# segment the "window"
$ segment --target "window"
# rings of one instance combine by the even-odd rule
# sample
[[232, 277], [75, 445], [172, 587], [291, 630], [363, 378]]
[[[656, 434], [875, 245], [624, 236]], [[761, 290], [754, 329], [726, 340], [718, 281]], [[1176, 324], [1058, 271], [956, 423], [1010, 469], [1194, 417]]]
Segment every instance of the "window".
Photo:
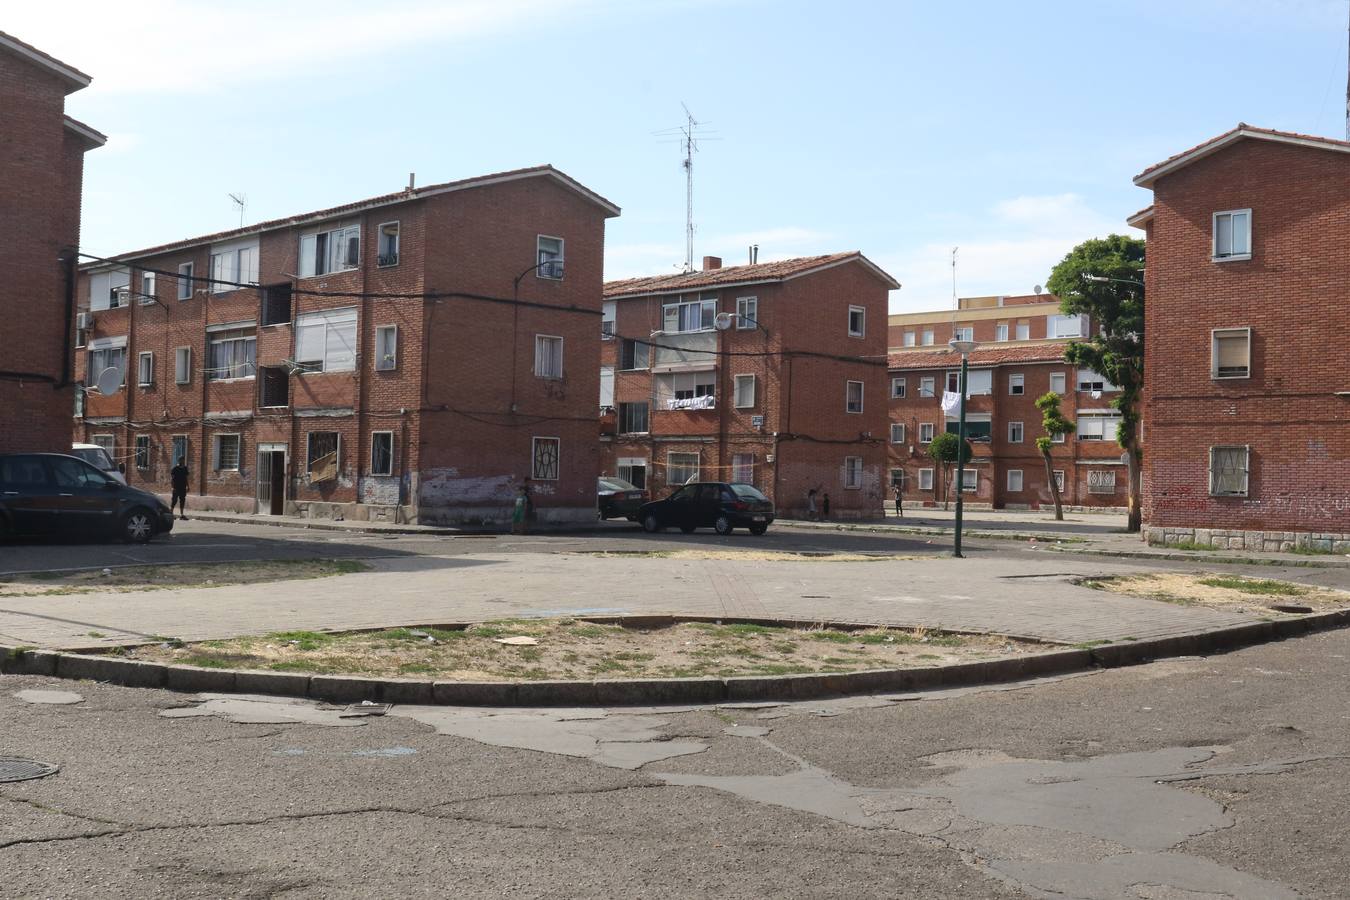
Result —
[[906, 425], [903, 423], [890, 423], [890, 442], [893, 444], [904, 444], [906, 441]]
[[1077, 373], [1077, 392], [1102, 392], [1119, 390], [1116, 386], [1107, 381], [1105, 377], [1089, 369], [1079, 369]]
[[1011, 469], [1006, 472], [1007, 482], [1007, 492], [1021, 492], [1023, 489], [1023, 471], [1019, 469]]
[[618, 429], [620, 433], [649, 433], [649, 414], [650, 404], [646, 401], [639, 402], [622, 402], [618, 404]]
[[393, 431], [377, 431], [371, 433], [371, 457], [369, 474], [373, 476], [387, 476], [393, 473]]
[[239, 471], [241, 437], [237, 434], [215, 434], [213, 440], [213, 469], [218, 472], [223, 471]]
[[756, 375], [750, 374], [748, 375], [735, 375], [734, 380], [734, 407], [739, 408], [751, 408], [755, 406], [756, 398]]
[[262, 325], [266, 326], [282, 324], [290, 324], [292, 312], [292, 284], [288, 282], [265, 286], [262, 308]]
[[398, 327], [394, 325], [377, 327], [375, 338], [375, 370], [380, 371], [391, 371], [397, 368], [397, 342]]
[[73, 394], [74, 407], [73, 412], [74, 417], [78, 418], [83, 416], [85, 411], [86, 389], [86, 385], [84, 381], [75, 382]]
[[667, 333], [684, 333], [711, 330], [715, 327], [716, 302], [714, 298], [680, 302], [663, 305], [663, 330]]
[[929, 444], [934, 440], [935, 432], [935, 423], [920, 423], [919, 428], [919, 442], [922, 444]]
[[646, 489], [647, 458], [618, 458], [617, 463], [617, 476], [640, 489]]
[[554, 437], [533, 437], [532, 442], [532, 476], [533, 480], [550, 481], [558, 480], [560, 476], [560, 438]]
[[[967, 397], [992, 394], [993, 373], [992, 369], [967, 369]], [[956, 394], [959, 390], [960, 370], [954, 370], [947, 373], [947, 390]]]
[[1213, 259], [1218, 260], [1238, 260], [1251, 258], [1251, 209], [1215, 212], [1213, 218]]
[[[972, 413], [968, 412], [966, 416], [965, 430], [967, 440], [976, 443], [989, 443], [992, 438], [992, 416], [988, 413]], [[945, 430], [949, 433], [958, 434], [960, 429], [960, 422], [958, 418], [948, 417], [945, 422]]]
[[350, 224], [333, 227], [328, 230], [302, 235], [299, 240], [299, 277], [304, 278], [350, 270], [358, 267], [360, 258], [360, 224]]
[[124, 269], [100, 272], [90, 276], [90, 310], [97, 311], [118, 308], [128, 305], [130, 292], [130, 271]]
[[1008, 323], [997, 323], [995, 327], [995, 342], [1006, 342], [1009, 338]]
[[562, 280], [564, 273], [564, 243], [562, 238], [540, 235], [537, 239], [537, 260], [538, 266], [536, 270], [537, 277], [553, 280]]
[[934, 469], [930, 468], [918, 469], [919, 491], [934, 491]]
[[737, 329], [742, 330], [756, 328], [758, 324], [757, 311], [757, 297], [743, 297], [737, 299]]
[[115, 450], [115, 437], [111, 434], [96, 434], [91, 437], [91, 442], [105, 451], [111, 459], [116, 459]]
[[1077, 337], [1083, 336], [1083, 317], [1079, 315], [1053, 315], [1047, 317], [1047, 337], [1052, 338]]
[[891, 382], [891, 399], [904, 399], [906, 395], [907, 384], [906, 383], [906, 378], [902, 377], [892, 377]]
[[563, 338], [558, 336], [536, 335], [534, 373], [536, 377], [552, 379], [561, 379], [563, 371]]
[[954, 339], [960, 341], [974, 341], [974, 331], [973, 326], [961, 326], [954, 329]]
[[1061, 432], [1057, 432], [1049, 436], [1052, 444], [1060, 444], [1065, 443], [1066, 439], [1065, 433]]
[[178, 265], [177, 290], [177, 300], [184, 301], [190, 299], [193, 293], [194, 275], [194, 264], [190, 262]]
[[846, 381], [846, 412], [851, 413], [861, 413], [863, 410], [863, 382], [859, 381]]
[[259, 406], [267, 408], [287, 407], [289, 401], [289, 374], [286, 368], [282, 366], [265, 366], [260, 369], [261, 378]]
[[732, 458], [732, 481], [736, 483], [753, 484], [754, 480], [755, 459], [754, 454], [744, 453], [735, 453]]
[[1024, 374], [1010, 374], [1008, 383], [1010, 395], [1023, 395], [1025, 392], [1025, 383]]
[[146, 271], [141, 273], [141, 281], [140, 304], [147, 305], [156, 302], [156, 273]]
[[649, 368], [650, 348], [648, 344], [639, 341], [621, 338], [619, 358], [619, 369], [624, 370], [644, 370]]
[[1088, 493], [1093, 494], [1114, 494], [1116, 487], [1116, 472], [1112, 470], [1088, 471]]
[[961, 476], [961, 492], [976, 492], [978, 485], [978, 471], [970, 468], [962, 469]]
[[355, 354], [357, 323], [357, 313], [354, 307], [300, 314], [296, 319], [296, 362], [307, 372], [350, 371], [355, 369]]
[[916, 345], [916, 333], [912, 330], [908, 330], [903, 333], [902, 343], [904, 347], [912, 347]]
[[209, 333], [208, 360], [206, 374], [208, 380], [247, 378], [255, 376], [256, 348], [256, 329], [252, 327], [217, 330]]
[[1049, 384], [1048, 388], [1050, 392], [1062, 395], [1066, 393], [1066, 373], [1060, 372], [1053, 372], [1049, 374]]
[[932, 328], [925, 328], [922, 332], [922, 345], [929, 346], [934, 344], [934, 332]]
[[138, 354], [138, 375], [137, 384], [141, 387], [148, 387], [152, 385], [154, 380], [154, 355], [152, 351], [145, 351]]
[[220, 293], [236, 290], [240, 284], [256, 284], [258, 280], [258, 243], [256, 239], [245, 242], [214, 246], [210, 255], [211, 277], [211, 292]]
[[135, 448], [134, 455], [135, 465], [138, 470], [144, 471], [150, 469], [151, 449], [149, 435], [135, 435]]
[[615, 368], [611, 366], [602, 366], [600, 370], [600, 409], [612, 408], [614, 403]]
[[188, 435], [174, 435], [171, 439], [171, 462], [175, 465], [182, 463], [186, 464], [188, 458], [189, 446]]
[[848, 335], [854, 337], [863, 337], [865, 333], [865, 308], [857, 306], [849, 306], [848, 313]]
[[125, 384], [126, 352], [125, 339], [120, 337], [118, 346], [111, 343], [102, 343], [108, 339], [95, 340], [89, 345], [88, 362], [87, 370], [89, 378], [96, 381], [101, 373], [108, 368], [115, 368], [119, 374], [119, 385]]
[[1089, 412], [1079, 411], [1077, 418], [1076, 438], [1081, 441], [1091, 441], [1114, 440], [1116, 436], [1116, 427], [1122, 420], [1121, 414], [1114, 412]]
[[845, 457], [843, 471], [844, 489], [861, 489], [863, 480], [863, 457], [852, 457]]
[[896, 468], [891, 468], [889, 472], [890, 483], [893, 489], [899, 489], [903, 490], [905, 485], [906, 474], [904, 469]]
[[615, 332], [617, 305], [616, 301], [604, 301], [602, 305], [601, 334], [602, 340], [612, 340], [614, 336]]
[[1209, 494], [1216, 496], [1248, 496], [1249, 463], [1249, 448], [1245, 446], [1215, 446], [1210, 448], [1209, 473]]
[[175, 384], [187, 384], [191, 382], [191, 347], [179, 347], [174, 350], [175, 374]]
[[341, 442], [339, 433], [335, 431], [309, 432], [307, 438], [306, 470], [311, 484], [336, 480], [339, 471]]
[[696, 481], [699, 476], [699, 454], [684, 452], [667, 452], [667, 485], [681, 485], [691, 481]]
[[1211, 377], [1215, 379], [1246, 378], [1250, 377], [1250, 358], [1251, 328], [1230, 328], [1228, 329], [1216, 329], [1212, 331], [1211, 366]]
[[378, 229], [377, 260], [377, 267], [389, 267], [396, 266], [399, 261], [399, 235], [400, 223], [395, 221], [379, 224]]
[[1053, 470], [1053, 476], [1057, 491], [1063, 495], [1065, 488], [1065, 474], [1063, 470]]
[[1021, 443], [1024, 439], [1024, 424], [1020, 421], [1013, 421], [1008, 423], [1008, 437], [1007, 439], [1009, 443]]
[[920, 387], [919, 396], [922, 398], [931, 398], [935, 397], [935, 385], [936, 381], [935, 377], [920, 377]]
[[1029, 340], [1030, 336], [1030, 324], [1026, 321], [1019, 321], [1016, 325], [1016, 341]]

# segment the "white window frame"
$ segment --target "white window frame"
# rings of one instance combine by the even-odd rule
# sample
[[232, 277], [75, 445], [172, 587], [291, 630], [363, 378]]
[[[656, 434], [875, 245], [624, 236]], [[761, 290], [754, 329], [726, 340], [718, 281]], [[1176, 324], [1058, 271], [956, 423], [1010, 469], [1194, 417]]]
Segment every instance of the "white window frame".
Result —
[[907, 381], [906, 377], [891, 377], [891, 399], [905, 399], [907, 391]]
[[125, 386], [127, 369], [129, 363], [126, 336], [114, 338], [98, 338], [89, 342], [86, 348], [87, 358], [86, 362], [87, 376], [90, 380], [96, 380], [103, 369], [111, 367], [107, 365], [99, 366], [95, 364], [95, 356], [102, 353], [105, 357], [113, 355], [115, 351], [120, 351], [121, 357], [120, 375], [121, 379], [118, 386]]
[[1008, 430], [1007, 443], [1023, 443], [1025, 434], [1024, 422], [1020, 421], [1010, 421], [1008, 424]]
[[[861, 306], [851, 305], [848, 308], [848, 336], [860, 338], [865, 337], [866, 327], [866, 308]], [[855, 312], [859, 318], [859, 326], [856, 330], [854, 327], [854, 316]]]
[[192, 370], [191, 365], [192, 348], [188, 346], [174, 348], [175, 370], [175, 383], [181, 385], [191, 383]]
[[[245, 324], [235, 328], [219, 329], [206, 335], [208, 340], [206, 375], [207, 381], [224, 382], [255, 379], [257, 371], [257, 331], [256, 326]], [[251, 370], [246, 370], [246, 374], [241, 375], [219, 374], [221, 367], [211, 365], [215, 362], [213, 350], [216, 346], [228, 343], [247, 343], [253, 341], [254, 358], [251, 364]], [[252, 330], [252, 334], [240, 334], [238, 333]], [[224, 335], [235, 335], [228, 338]]]
[[906, 423], [890, 423], [890, 443], [902, 445], [906, 443]]
[[[666, 469], [667, 485], [679, 486], [691, 481], [698, 482], [701, 471], [701, 459], [699, 453], [688, 451], [667, 451]], [[694, 457], [693, 475], [675, 483], [670, 478], [670, 472], [677, 467], [672, 462], [673, 456]], [[688, 469], [687, 465], [682, 464], [680, 468]]]
[[[993, 395], [993, 370], [989, 368], [974, 368], [967, 366], [967, 374], [966, 397], [983, 396]], [[947, 386], [950, 392], [957, 393], [960, 386], [960, 369], [950, 370], [946, 373]], [[974, 384], [973, 379], [979, 375], [980, 384]]]
[[[649, 343], [635, 339], [627, 338], [621, 338], [617, 349], [616, 370], [621, 372], [630, 371], [647, 371], [651, 369], [652, 348]], [[646, 364], [629, 368], [623, 365], [625, 348], [630, 345], [633, 347], [633, 362], [637, 363], [639, 355], [636, 347], [640, 346], [644, 348], [642, 355]]]
[[193, 262], [178, 264], [177, 289], [176, 293], [178, 301], [185, 301], [191, 299], [194, 289], [195, 266]]
[[[752, 408], [756, 405], [757, 379], [754, 374], [738, 374], [733, 377], [733, 399], [734, 407], [744, 409]], [[748, 401], [742, 385], [748, 380]]]
[[[1247, 327], [1212, 328], [1211, 333], [1211, 378], [1215, 380], [1234, 380], [1251, 379], [1251, 335], [1252, 329]], [[1246, 339], [1247, 364], [1243, 373], [1239, 374], [1221, 374], [1219, 363], [1219, 339], [1234, 337], [1240, 335]]]
[[[680, 300], [662, 304], [663, 332], [669, 334], [701, 333], [715, 330], [717, 311], [717, 297], [700, 297], [692, 300]], [[679, 322], [684, 317], [683, 310], [689, 307], [698, 307], [699, 314], [699, 328], [682, 329]], [[669, 328], [672, 314], [674, 318], [675, 328]], [[706, 318], [710, 324], [704, 327], [703, 322]], [[708, 309], [712, 310], [710, 316], [704, 314]]]
[[91, 274], [89, 281], [89, 311], [101, 311], [120, 308], [129, 304], [130, 296], [131, 272], [127, 269], [110, 269]]
[[[1048, 391], [1057, 394], [1061, 396], [1065, 396], [1067, 388], [1067, 372], [1059, 371], [1061, 372], [1050, 372], [1048, 378]], [[1059, 380], [1059, 387], [1055, 388], [1056, 380]]]
[[649, 467], [649, 460], [645, 457], [621, 457], [616, 460], [615, 472], [617, 476], [630, 483], [637, 484], [631, 477], [635, 468], [641, 468], [643, 472], [642, 484], [637, 486], [644, 490], [647, 490], [647, 476]]
[[1052, 444], [1061, 444], [1066, 443], [1067, 437], [1067, 432], [1058, 432], [1049, 436]]
[[[1213, 262], [1224, 262], [1250, 260], [1252, 256], [1254, 228], [1251, 208], [1216, 211], [1212, 215], [1211, 238], [1211, 257]], [[1219, 251], [1219, 240], [1220, 218], [1225, 216], [1229, 218], [1230, 249], [1232, 245], [1232, 220], [1233, 216], [1245, 216], [1246, 226], [1246, 251], [1242, 253], [1230, 253], [1221, 255]]]
[[[1081, 442], [1110, 441], [1115, 441], [1116, 427], [1124, 419], [1119, 411], [1104, 412], [1079, 410], [1076, 416], [1075, 429], [1075, 439]], [[1094, 423], [1085, 431], [1085, 423]]]
[[916, 346], [917, 336], [915, 330], [907, 330], [903, 332], [902, 343], [902, 347], [912, 347]]
[[616, 408], [615, 397], [615, 366], [600, 366], [600, 384], [599, 405], [602, 410], [606, 408]]
[[[561, 451], [561, 438], [557, 436], [533, 436], [531, 443], [531, 465], [532, 481], [557, 481], [561, 479], [562, 470]], [[537, 467], [537, 448], [540, 441], [551, 441], [556, 443], [555, 473], [553, 477], [541, 476]]]
[[[216, 472], [240, 471], [240, 466], [243, 456], [242, 435], [238, 432], [230, 433], [213, 433], [212, 438], [212, 470]], [[221, 440], [224, 438], [233, 438], [235, 442], [235, 457], [233, 467], [222, 467]]]
[[1009, 325], [1006, 323], [997, 323], [995, 326], [995, 342], [1005, 342], [1009, 340]]
[[[846, 380], [846, 395], [845, 412], [848, 414], [862, 414], [864, 411], [864, 382], [855, 380]], [[852, 395], [854, 385], [857, 385], [857, 409], [849, 408], [852, 404], [851, 393]]]
[[1104, 375], [1093, 370], [1079, 367], [1076, 371], [1076, 391], [1085, 393], [1100, 392], [1104, 393], [1118, 391], [1118, 387], [1108, 381]]
[[116, 446], [115, 439], [115, 435], [110, 433], [91, 434], [90, 442], [101, 448], [108, 454], [109, 458], [116, 462], [116, 456], [115, 452]]
[[617, 301], [604, 301], [602, 304], [601, 337], [602, 341], [612, 341], [615, 335], [617, 311]]
[[1019, 321], [1015, 323], [1015, 339], [1021, 341], [1030, 339], [1030, 321]]
[[[398, 325], [389, 325], [377, 326], [375, 333], [375, 354], [374, 367], [375, 371], [393, 371], [397, 369], [398, 361]], [[382, 336], [387, 333], [392, 333], [392, 353], [386, 354], [381, 352], [384, 341]]]
[[936, 376], [925, 376], [920, 378], [919, 398], [936, 398]]
[[1084, 316], [1080, 314], [1058, 314], [1047, 316], [1047, 338], [1072, 338], [1084, 336]]
[[260, 248], [258, 238], [243, 240], [213, 246], [209, 255], [210, 289], [212, 293], [224, 293], [241, 289], [240, 285], [258, 284], [258, 275]]
[[862, 490], [864, 469], [863, 458], [858, 456], [849, 456], [844, 458], [843, 471], [843, 487], [847, 490]]
[[[356, 307], [345, 307], [336, 309], [316, 310], [298, 314], [295, 319], [294, 358], [298, 363], [304, 364], [303, 374], [310, 374], [340, 371], [355, 371], [357, 366], [357, 345], [359, 338], [359, 317]], [[330, 364], [328, 352], [328, 334], [331, 329], [351, 327], [351, 364], [338, 367]], [[323, 356], [319, 359], [300, 359], [300, 342], [303, 333], [319, 326], [323, 326]]]
[[974, 326], [959, 326], [954, 329], [954, 339], [961, 341], [974, 341]]
[[[149, 434], [138, 434], [134, 436], [133, 449], [133, 460], [135, 467], [138, 471], [147, 471], [151, 468], [152, 448]], [[144, 457], [142, 457], [142, 445], [144, 449]]]
[[934, 478], [935, 470], [932, 468], [920, 468], [918, 471], [918, 490], [932, 492], [935, 490]]
[[736, 301], [737, 307], [736, 312], [737, 330], [754, 330], [758, 327], [757, 308], [757, 296], [737, 297]]
[[[370, 448], [370, 462], [368, 474], [372, 476], [392, 476], [395, 467], [394, 456], [395, 443], [393, 430], [371, 431]], [[388, 471], [377, 471], [375, 454], [376, 442], [376, 436], [387, 435], [389, 440]]]
[[[535, 334], [535, 356], [533, 372], [536, 377], [549, 380], [562, 380], [564, 372], [564, 337], [557, 335]], [[548, 356], [552, 356], [557, 368], [544, 371], [545, 364], [549, 361]], [[556, 354], [546, 354], [540, 351], [547, 346], [556, 346]]]
[[[332, 225], [300, 235], [298, 242], [298, 252], [297, 275], [302, 279], [321, 277], [359, 269], [361, 264], [361, 226], [359, 222]], [[347, 261], [345, 249], [354, 237], [357, 245], [357, 257], [355, 263]], [[318, 260], [318, 238], [324, 236], [324, 260]], [[335, 241], [338, 255], [335, 260]]]
[[1006, 490], [1011, 493], [1017, 493], [1024, 490], [1024, 479], [1023, 470], [1019, 469], [1008, 469], [1006, 472]]
[[1025, 394], [1025, 377], [1023, 373], [1011, 373], [1008, 377], [1008, 391], [1009, 395], [1018, 396]]
[[[754, 485], [755, 453], [735, 453], [732, 457], [732, 483]], [[740, 477], [748, 472], [749, 477]]]
[[[1210, 447], [1208, 451], [1209, 495], [1219, 497], [1247, 497], [1250, 493], [1250, 445], [1215, 445]], [[1219, 491], [1218, 487], [1215, 468], [1215, 451], [1242, 451], [1242, 483], [1240, 491], [1233, 490]]]
[[143, 271], [141, 273], [141, 289], [139, 298], [141, 305], [149, 305], [157, 302], [156, 273], [152, 271]]
[[[390, 268], [399, 265], [401, 242], [401, 220], [393, 220], [380, 223], [376, 228], [376, 254], [377, 268]], [[393, 242], [392, 261], [385, 262], [389, 255], [381, 252], [385, 243], [385, 228], [390, 225], [394, 226], [393, 235]]]
[[153, 351], [142, 351], [138, 353], [138, 372], [137, 385], [142, 388], [154, 386], [154, 355]]
[[919, 444], [931, 444], [935, 438], [936, 432], [936, 424], [929, 422], [919, 423]]
[[[561, 237], [541, 234], [536, 236], [536, 261], [535, 276], [540, 279], [554, 281], [562, 281], [565, 273], [565, 240]], [[548, 259], [543, 258], [545, 253], [553, 254], [553, 250], [547, 250], [541, 245], [546, 241], [557, 241], [557, 252]], [[546, 270], [550, 273], [556, 272], [558, 274], [545, 274]]]
[[921, 345], [924, 346], [932, 346], [934, 343], [934, 328], [926, 328], [922, 330]]
[[[174, 434], [170, 436], [170, 462], [176, 466], [180, 460], [186, 465], [188, 461], [188, 457], [191, 449], [190, 436], [186, 434]], [[176, 448], [180, 438], [183, 446], [181, 457], [178, 453]]]

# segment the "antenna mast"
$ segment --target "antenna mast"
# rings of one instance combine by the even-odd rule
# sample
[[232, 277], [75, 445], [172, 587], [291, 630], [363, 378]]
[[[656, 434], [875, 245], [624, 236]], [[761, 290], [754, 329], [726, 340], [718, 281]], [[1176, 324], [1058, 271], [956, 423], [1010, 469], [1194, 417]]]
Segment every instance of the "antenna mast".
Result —
[[[685, 148], [685, 156], [683, 164], [686, 174], [686, 219], [686, 255], [684, 272], [693, 272], [694, 250], [693, 184], [693, 154], [699, 150], [694, 130], [699, 124], [694, 118], [686, 105], [682, 103], [686, 116], [686, 122], [682, 130]], [[1348, 98], [1348, 115], [1350, 115], [1350, 98]]]
[[244, 224], [245, 212], [247, 201], [246, 195], [242, 193], [231, 193], [227, 196], [239, 208], [239, 226], [242, 228]]

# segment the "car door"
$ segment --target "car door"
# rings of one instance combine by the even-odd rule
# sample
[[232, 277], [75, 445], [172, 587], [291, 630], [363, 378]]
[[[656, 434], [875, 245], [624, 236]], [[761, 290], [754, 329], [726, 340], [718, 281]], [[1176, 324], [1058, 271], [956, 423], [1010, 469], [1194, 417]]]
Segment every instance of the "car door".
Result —
[[109, 485], [120, 486], [92, 465], [74, 457], [52, 456], [47, 458], [48, 466], [55, 484], [59, 531], [64, 534], [97, 532], [110, 528], [119, 505], [120, 491]]
[[685, 485], [668, 498], [663, 515], [663, 525], [674, 525], [678, 527], [691, 527], [695, 519], [697, 490], [697, 485]]
[[721, 506], [721, 485], [713, 483], [699, 485], [696, 527], [711, 527], [715, 522], [719, 514]]
[[21, 534], [54, 534], [58, 528], [57, 513], [57, 490], [41, 456], [14, 455], [0, 459], [0, 500], [10, 516], [14, 532]]

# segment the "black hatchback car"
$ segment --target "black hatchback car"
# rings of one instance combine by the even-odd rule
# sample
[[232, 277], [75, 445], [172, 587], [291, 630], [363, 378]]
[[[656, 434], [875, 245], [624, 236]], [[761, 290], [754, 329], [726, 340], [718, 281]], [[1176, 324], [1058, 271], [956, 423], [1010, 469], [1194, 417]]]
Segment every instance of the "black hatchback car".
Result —
[[52, 453], [0, 455], [0, 538], [15, 536], [113, 536], [136, 542], [144, 542], [173, 528], [173, 517], [169, 508], [153, 494], [122, 484], [83, 460], [72, 456]]
[[737, 527], [747, 528], [752, 534], [763, 535], [774, 518], [774, 505], [766, 496], [752, 485], [740, 483], [703, 482], [686, 484], [667, 498], [642, 505], [638, 515], [644, 531], [655, 533], [668, 526], [678, 527], [687, 534], [699, 527], [713, 527], [719, 534], [728, 535]]

